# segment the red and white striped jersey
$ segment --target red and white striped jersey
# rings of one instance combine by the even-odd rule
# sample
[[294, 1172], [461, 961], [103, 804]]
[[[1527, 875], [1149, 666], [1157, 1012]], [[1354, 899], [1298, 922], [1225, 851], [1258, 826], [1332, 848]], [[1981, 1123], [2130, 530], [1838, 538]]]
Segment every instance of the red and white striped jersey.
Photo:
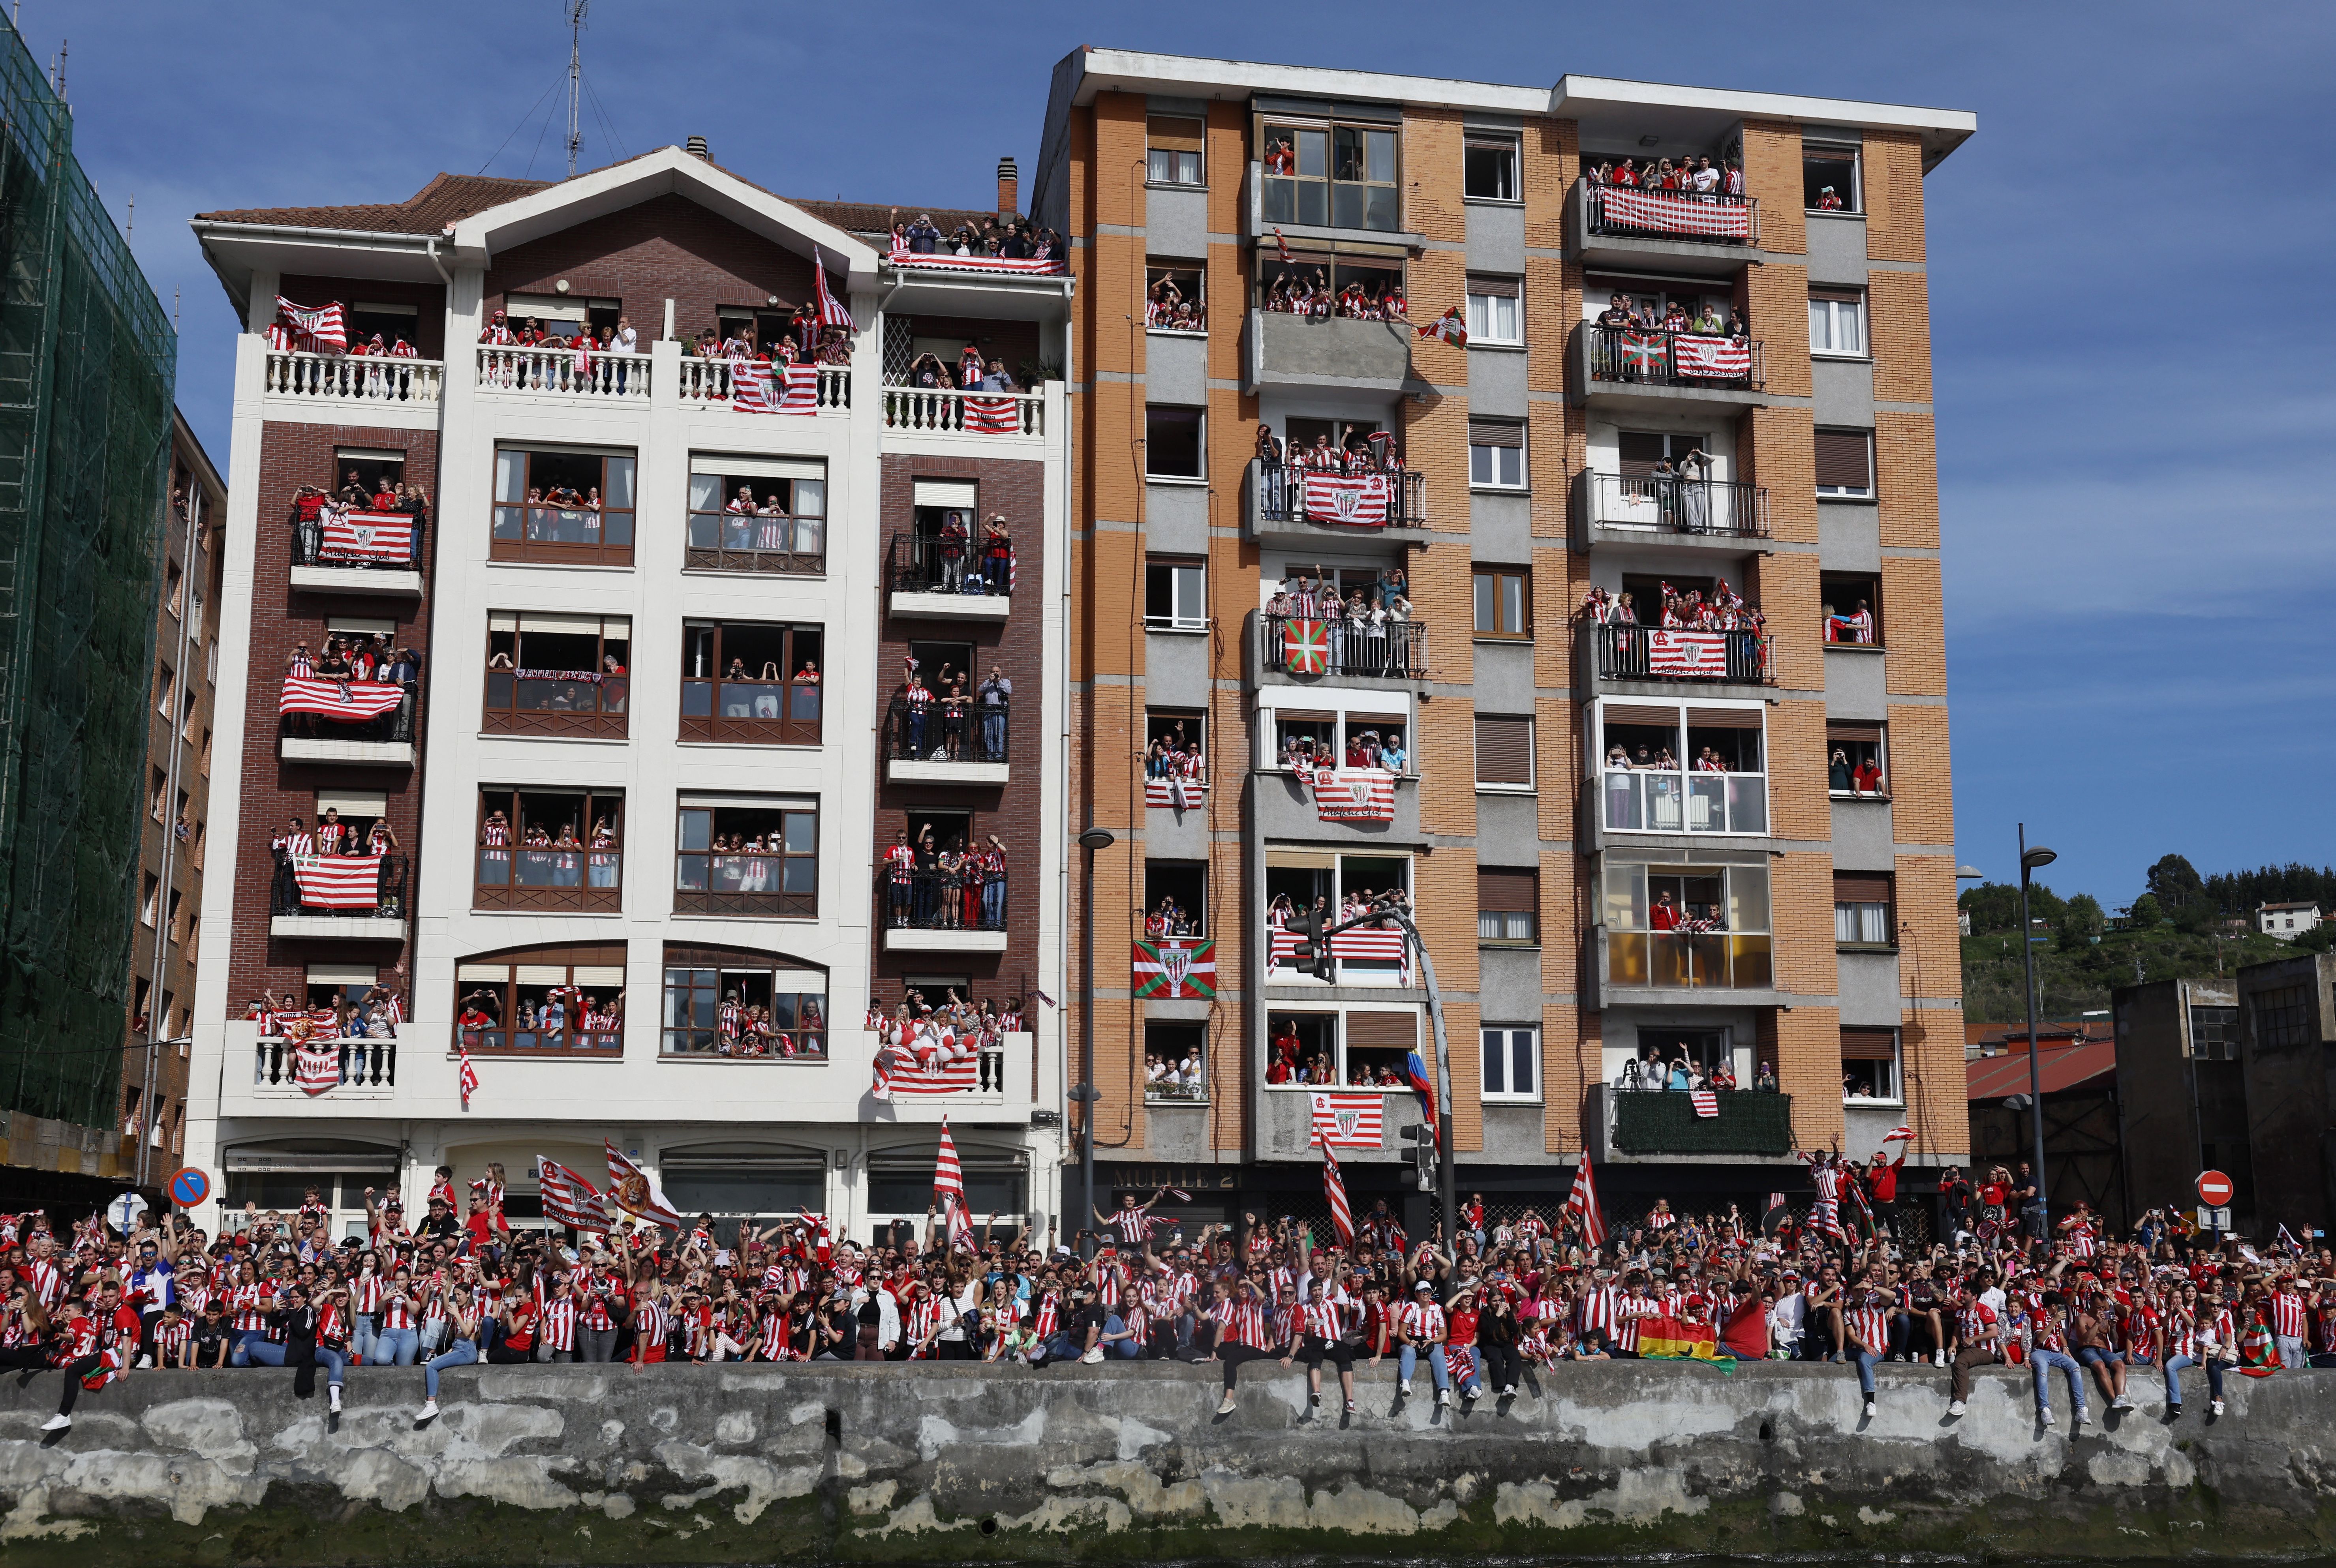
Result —
[[1041, 1341], [1051, 1338], [1059, 1329], [1059, 1298], [1056, 1292], [1048, 1291], [1042, 1294], [1038, 1302], [1034, 1320], [1034, 1332]]
[[416, 1327], [414, 1296], [409, 1292], [384, 1292], [380, 1311], [378, 1326], [384, 1330], [409, 1330]]
[[373, 1316], [378, 1313], [385, 1287], [385, 1282], [378, 1273], [358, 1275], [352, 1282], [352, 1293], [355, 1311], [361, 1315]]
[[238, 1284], [229, 1297], [232, 1327], [238, 1331], [257, 1331], [265, 1328], [265, 1313], [274, 1306], [275, 1293], [272, 1288], [263, 1283]]
[[2185, 1312], [2177, 1310], [2167, 1321], [2165, 1341], [2166, 1358], [2168, 1362], [2176, 1358], [2186, 1358], [2194, 1361], [2199, 1359], [2199, 1336], [2195, 1319]]
[[1342, 1315], [1338, 1305], [1327, 1301], [1305, 1303], [1299, 1308], [1300, 1332], [1327, 1341], [1335, 1341], [1340, 1337], [1342, 1327]]
[[575, 1348], [575, 1333], [577, 1323], [577, 1309], [574, 1300], [554, 1298], [544, 1304], [541, 1314], [543, 1341], [553, 1350], [572, 1352]]
[[1241, 1344], [1260, 1350], [1270, 1349], [1272, 1342], [1268, 1326], [1268, 1308], [1262, 1302], [1255, 1300], [1245, 1302], [1235, 1300], [1220, 1304], [1216, 1313], [1222, 1342]]
[[1124, 1242], [1133, 1246], [1140, 1246], [1146, 1237], [1154, 1222], [1147, 1212], [1132, 1205], [1124, 1205], [1112, 1216], [1112, 1224]]
[[758, 1354], [765, 1360], [777, 1361], [793, 1360], [788, 1331], [788, 1313], [774, 1307], [763, 1315], [756, 1348]]
[[32, 1261], [27, 1266], [27, 1274], [35, 1297], [45, 1311], [54, 1313], [62, 1302], [64, 1289], [64, 1277], [62, 1270], [53, 1258], [39, 1258]]
[[1997, 1313], [1985, 1302], [1974, 1299], [1964, 1303], [1957, 1312], [1957, 1329], [1959, 1341], [1966, 1348], [1979, 1344], [1986, 1334], [1997, 1323]]
[[904, 1333], [912, 1345], [911, 1356], [921, 1358], [931, 1353], [923, 1342], [939, 1331], [942, 1324], [941, 1302], [936, 1297], [927, 1294], [910, 1307], [903, 1324]]
[[2066, 1323], [2039, 1313], [2031, 1316], [2031, 1340], [2036, 1348], [2066, 1354], [2068, 1350]]
[[2284, 1338], [2302, 1339], [2305, 1334], [2305, 1298], [2291, 1286], [2275, 1290], [2271, 1296], [2274, 1335]]
[[672, 1314], [662, 1301], [653, 1297], [641, 1299], [637, 1306], [634, 1325], [638, 1346], [662, 1346], [669, 1337]]
[[1613, 1334], [1615, 1348], [1634, 1353], [1637, 1350], [1640, 1320], [1657, 1314], [1661, 1311], [1660, 1303], [1635, 1291], [1620, 1299], [1616, 1304], [1617, 1320]]
[[182, 1318], [174, 1324], [158, 1324], [155, 1334], [157, 1366], [174, 1365], [181, 1357], [192, 1335], [192, 1323]]
[[1844, 1313], [1844, 1331], [1860, 1345], [1872, 1353], [1880, 1354], [1886, 1350], [1888, 1341], [1888, 1312], [1876, 1296], [1868, 1295], [1861, 1303], [1848, 1308]]
[[1432, 1301], [1426, 1302], [1413, 1301], [1405, 1304], [1397, 1318], [1397, 1331], [1416, 1344], [1429, 1345], [1443, 1343], [1447, 1331], [1447, 1320], [1444, 1308]]
[[1621, 1292], [1613, 1285], [1596, 1285], [1583, 1291], [1579, 1305], [1579, 1328], [1584, 1331], [1594, 1329], [1611, 1331], [1617, 1327], [1620, 1317], [1619, 1307]]

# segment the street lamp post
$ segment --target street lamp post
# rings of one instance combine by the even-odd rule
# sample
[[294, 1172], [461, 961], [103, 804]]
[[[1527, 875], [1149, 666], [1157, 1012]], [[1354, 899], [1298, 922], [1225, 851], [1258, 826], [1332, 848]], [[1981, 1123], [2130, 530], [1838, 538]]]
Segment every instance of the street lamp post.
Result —
[[2049, 1238], [2048, 1187], [2046, 1178], [2040, 1066], [2037, 1024], [2037, 999], [2029, 909], [2029, 888], [2032, 871], [2057, 860], [2057, 852], [2042, 846], [2029, 847], [2026, 841], [2023, 822], [2019, 826], [2020, 913], [2030, 1084], [2030, 1104], [2037, 1238]]
[[[1083, 896], [1084, 953], [1081, 992], [1082, 1040], [1080, 1081], [1069, 1090], [1068, 1098], [1082, 1105], [1081, 1122], [1082, 1209], [1076, 1230], [1085, 1237], [1096, 1211], [1095, 1168], [1095, 1106], [1101, 1097], [1095, 1085], [1095, 867], [1096, 853], [1116, 842], [1111, 831], [1090, 826], [1078, 836], [1077, 842], [1085, 852]], [[1092, 1236], [1081, 1244], [1082, 1256], [1092, 1257], [1094, 1249]]]

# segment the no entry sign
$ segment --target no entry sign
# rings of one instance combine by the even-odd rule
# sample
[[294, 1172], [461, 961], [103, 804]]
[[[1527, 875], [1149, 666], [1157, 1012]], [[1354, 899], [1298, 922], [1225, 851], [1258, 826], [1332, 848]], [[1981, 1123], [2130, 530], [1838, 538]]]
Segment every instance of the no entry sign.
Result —
[[2209, 1207], [2221, 1207], [2229, 1204], [2234, 1194], [2234, 1186], [2230, 1177], [2219, 1170], [2209, 1169], [2201, 1173], [2196, 1180], [2196, 1190], [2201, 1202]]

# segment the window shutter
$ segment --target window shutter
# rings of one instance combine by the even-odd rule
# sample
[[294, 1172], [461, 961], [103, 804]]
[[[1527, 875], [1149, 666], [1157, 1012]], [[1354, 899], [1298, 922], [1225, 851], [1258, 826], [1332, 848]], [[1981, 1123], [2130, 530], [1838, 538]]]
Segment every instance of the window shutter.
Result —
[[1147, 120], [1147, 139], [1149, 146], [1154, 148], [1196, 152], [1202, 150], [1203, 123], [1196, 120], [1154, 116]]
[[1469, 294], [1500, 297], [1515, 298], [1520, 296], [1520, 281], [1514, 277], [1471, 274], [1467, 276], [1466, 287]]
[[1524, 426], [1520, 422], [1470, 419], [1468, 427], [1470, 445], [1475, 446], [1522, 448], [1523, 444]]
[[1842, 1060], [1894, 1060], [1897, 1053], [1897, 1031], [1886, 1028], [1863, 1028], [1844, 1027], [1840, 1030]]
[[1405, 1011], [1357, 1011], [1347, 1012], [1345, 1019], [1346, 1043], [1350, 1047], [1411, 1050], [1417, 1045], [1417, 1019], [1415, 1013]]
[[1623, 431], [1619, 433], [1619, 470], [1623, 478], [1636, 478], [1650, 475], [1666, 453], [1665, 438], [1661, 433]]
[[1479, 783], [1525, 785], [1532, 783], [1532, 720], [1478, 716], [1476, 722], [1476, 779]]
[[1494, 868], [1480, 866], [1477, 873], [1479, 910], [1484, 912], [1533, 914], [1536, 912], [1537, 873], [1533, 870], [1519, 868]]
[[1827, 743], [1878, 743], [1883, 738], [1880, 725], [1832, 722], [1827, 722], [1826, 731]]
[[1836, 873], [1834, 877], [1835, 903], [1874, 903], [1889, 904], [1892, 900], [1892, 877], [1883, 875]]
[[1869, 432], [1861, 431], [1815, 431], [1815, 469], [1816, 485], [1854, 489], [1872, 489]]
[[1811, 286], [1808, 296], [1814, 301], [1855, 304], [1862, 300], [1862, 294], [1857, 290], [1835, 287]]

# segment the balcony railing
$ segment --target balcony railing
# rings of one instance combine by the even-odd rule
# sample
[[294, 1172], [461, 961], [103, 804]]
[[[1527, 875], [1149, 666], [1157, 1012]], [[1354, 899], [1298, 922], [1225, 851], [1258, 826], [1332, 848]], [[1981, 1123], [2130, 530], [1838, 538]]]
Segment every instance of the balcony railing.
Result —
[[635, 513], [629, 508], [559, 507], [515, 500], [493, 505], [490, 543], [490, 558], [563, 565], [631, 566], [633, 558]]
[[1759, 684], [1773, 683], [1770, 654], [1772, 639], [1766, 634], [1748, 631], [1696, 631], [1635, 625], [1594, 625], [1599, 677], [1606, 680], [1710, 681]]
[[1044, 437], [1044, 396], [1037, 394], [966, 392], [895, 386], [884, 388], [884, 423], [888, 430], [905, 432]]
[[765, 516], [725, 511], [693, 512], [688, 515], [685, 569], [734, 573], [818, 576], [825, 573], [825, 518]]
[[[380, 743], [412, 742], [415, 734], [420, 682], [358, 682], [330, 676], [287, 677], [287, 691], [279, 702], [279, 737], [283, 739], [322, 740]], [[392, 689], [399, 692], [395, 707], [366, 716], [355, 716], [385, 700]], [[284, 706], [297, 703], [301, 711], [283, 711]]]
[[267, 395], [331, 403], [366, 403], [433, 407], [441, 402], [444, 368], [442, 361], [391, 356], [321, 354], [269, 350], [264, 367], [264, 391]]
[[1011, 594], [1015, 575], [1015, 559], [1009, 545], [1003, 552], [988, 549], [980, 538], [948, 541], [925, 534], [894, 534], [890, 544], [888, 575], [891, 590], [897, 593], [956, 594], [977, 597], [1004, 597]]
[[349, 509], [327, 508], [322, 515], [304, 519], [297, 510], [290, 517], [293, 566], [352, 570], [413, 571], [421, 569], [426, 518], [423, 514], [377, 514]]
[[978, 695], [969, 694], [962, 704], [953, 705], [939, 698], [919, 704], [895, 693], [889, 709], [884, 756], [890, 761], [1001, 763], [1008, 761], [1010, 702], [983, 703]]
[[558, 1031], [497, 1027], [461, 1031], [462, 1044], [472, 1055], [559, 1057], [587, 1056], [607, 1058], [622, 1056], [622, 1031], [593, 1031], [572, 1029]]
[[680, 735], [681, 739], [746, 744], [816, 745], [821, 740], [822, 687], [815, 682], [732, 681], [691, 677], [681, 681]]
[[1767, 537], [1769, 534], [1767, 490], [1753, 484], [1658, 475], [1629, 476], [1586, 472], [1591, 523], [1600, 527], [1698, 535]]
[[1609, 769], [1602, 774], [1603, 820], [1609, 831], [1766, 835], [1767, 829], [1765, 774], [1678, 771]]
[[1767, 990], [1773, 985], [1771, 935], [1767, 934], [1742, 934], [1683, 928], [1661, 932], [1607, 931], [1607, 984], [1616, 988]]
[[1292, 617], [1262, 614], [1260, 617], [1261, 664], [1269, 672], [1301, 676], [1321, 674], [1406, 680], [1426, 679], [1426, 624], [1418, 621], [1390, 621], [1373, 626], [1337, 620], [1309, 623]]
[[811, 918], [817, 915], [816, 857], [711, 851], [687, 851], [676, 855], [675, 913], [750, 917]]
[[585, 671], [490, 668], [486, 673], [482, 728], [490, 733], [621, 739], [628, 734], [629, 676]]
[[[1305, 480], [1312, 470], [1292, 464], [1273, 464], [1253, 460], [1251, 464], [1251, 501], [1254, 518], [1259, 524], [1305, 525], [1348, 534], [1379, 526], [1422, 529], [1428, 526], [1425, 503], [1426, 473], [1406, 469], [1352, 477], [1387, 481], [1383, 524], [1349, 522], [1340, 516], [1340, 495], [1352, 487], [1319, 484], [1310, 507]], [[1366, 517], [1371, 498], [1364, 497]], [[1347, 477], [1324, 475], [1325, 479]]]
[[902, 872], [881, 864], [877, 868], [876, 886], [881, 917], [886, 925], [897, 929], [944, 931], [1005, 931], [1007, 923], [1007, 876], [1004, 871], [978, 870], [971, 873], [919, 869]]
[[[731, 402], [735, 379], [732, 361], [684, 355], [679, 361], [679, 398], [685, 404], [702, 405]], [[817, 364], [813, 406], [801, 411], [805, 413], [849, 410], [851, 403], [852, 372], [850, 365]], [[772, 365], [775, 397], [784, 390], [784, 368]]]
[[1595, 382], [1730, 390], [1760, 390], [1765, 384], [1761, 343], [1718, 335], [1592, 325], [1584, 328], [1589, 336], [1590, 378]]
[[407, 908], [408, 859], [403, 855], [374, 856], [278, 857], [270, 884], [270, 915], [403, 922]]
[[1792, 1151], [1791, 1096], [1766, 1090], [1718, 1090], [1718, 1116], [1698, 1116], [1687, 1092], [1662, 1089], [1610, 1090], [1613, 1118], [1611, 1134], [1614, 1148], [1633, 1155], [1729, 1154], [1779, 1157]]
[[502, 392], [606, 400], [647, 401], [651, 387], [651, 355], [607, 352], [580, 353], [569, 348], [480, 345], [476, 348], [478, 388], [482, 392]]
[[[398, 1043], [395, 1037], [312, 1040], [307, 1049], [329, 1053], [335, 1059], [336, 1086], [369, 1089], [394, 1087]], [[290, 1088], [298, 1087], [299, 1075], [294, 1043], [280, 1036], [263, 1036], [255, 1040], [255, 1086]]]
[[622, 852], [612, 849], [480, 845], [476, 853], [473, 908], [550, 912], [615, 912], [621, 907]]
[[1747, 196], [1601, 185], [1585, 180], [1585, 220], [1589, 234], [1749, 247], [1758, 243], [1757, 202]]

